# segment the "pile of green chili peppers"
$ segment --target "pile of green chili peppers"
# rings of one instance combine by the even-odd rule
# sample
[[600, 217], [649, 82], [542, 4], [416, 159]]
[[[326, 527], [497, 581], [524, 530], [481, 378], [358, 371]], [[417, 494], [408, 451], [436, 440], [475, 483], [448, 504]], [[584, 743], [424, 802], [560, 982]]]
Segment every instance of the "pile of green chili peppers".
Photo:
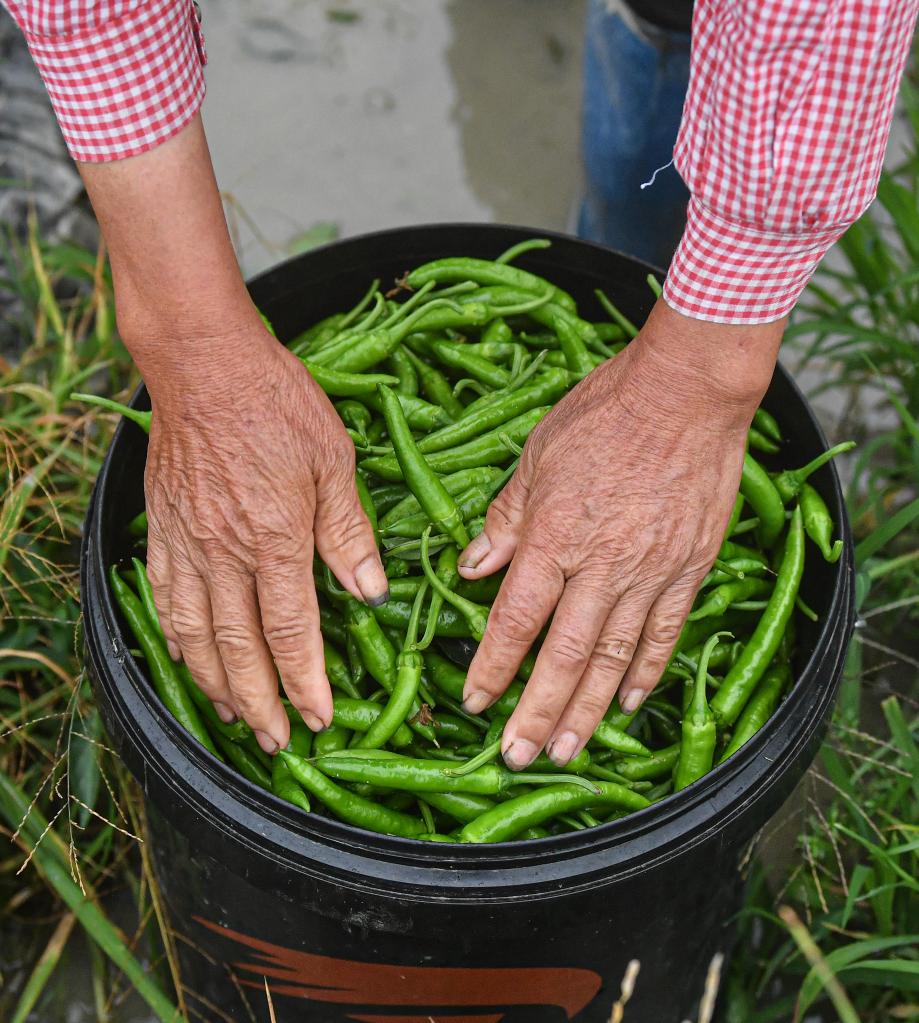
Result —
[[[741, 485], [719, 557], [704, 580], [661, 683], [635, 714], [625, 715], [614, 702], [584, 750], [563, 769], [541, 755], [528, 769], [514, 774], [500, 763], [501, 732], [533, 670], [538, 649], [529, 652], [509, 689], [480, 717], [461, 710], [465, 671], [443, 654], [442, 639], [482, 637], [501, 577], [465, 582], [457, 572], [457, 554], [483, 527], [486, 507], [512, 475], [526, 437], [552, 405], [598, 364], [615, 357], [637, 330], [601, 292], [596, 296], [610, 319], [592, 323], [580, 317], [573, 297], [551, 283], [511, 264], [518, 255], [550, 244], [534, 238], [492, 261], [460, 257], [434, 261], [409, 272], [387, 298], [374, 283], [353, 310], [326, 318], [292, 340], [289, 345], [333, 401], [357, 449], [359, 498], [374, 529], [390, 582], [389, 602], [370, 608], [343, 591], [320, 562], [315, 570], [334, 716], [331, 727], [313, 736], [290, 705], [291, 744], [272, 759], [262, 752], [246, 723], [223, 724], [188, 672], [168, 656], [142, 559], [111, 569], [111, 586], [159, 698], [186, 730], [251, 782], [307, 812], [323, 813], [371, 831], [413, 839], [476, 843], [531, 839], [588, 828], [636, 811], [694, 783], [748, 742], [773, 714], [790, 685], [796, 613], [814, 617], [799, 596], [808, 538], [829, 562], [842, 553], [830, 513], [807, 476], [850, 444], [839, 445], [797, 471], [769, 472], [752, 452], [778, 456], [784, 439], [775, 418], [759, 409], [751, 426]], [[147, 430], [151, 415], [90, 396], [79, 396], [120, 411]], [[142, 554], [147, 522], [142, 514], [128, 526]]]

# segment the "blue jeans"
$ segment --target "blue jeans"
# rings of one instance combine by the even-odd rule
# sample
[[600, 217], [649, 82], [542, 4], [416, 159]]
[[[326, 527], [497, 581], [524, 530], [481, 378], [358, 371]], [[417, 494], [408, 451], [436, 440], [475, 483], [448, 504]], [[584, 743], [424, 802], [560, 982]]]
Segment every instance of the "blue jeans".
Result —
[[582, 121], [582, 153], [587, 185], [578, 216], [578, 234], [663, 268], [668, 265], [684, 227], [688, 191], [672, 166], [660, 172], [652, 186], [642, 189], [640, 185], [671, 160], [689, 76], [689, 34], [657, 27], [639, 18], [621, 3], [589, 0], [584, 65], [584, 91]]

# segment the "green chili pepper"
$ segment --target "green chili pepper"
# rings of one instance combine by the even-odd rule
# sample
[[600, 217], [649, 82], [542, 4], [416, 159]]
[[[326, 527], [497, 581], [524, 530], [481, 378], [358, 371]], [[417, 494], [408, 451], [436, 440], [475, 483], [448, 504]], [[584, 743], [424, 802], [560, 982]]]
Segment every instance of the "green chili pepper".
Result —
[[451, 386], [441, 372], [425, 362], [408, 348], [404, 348], [404, 353], [411, 362], [418, 376], [421, 389], [432, 403], [441, 407], [448, 418], [452, 420], [457, 418], [463, 414], [463, 406], [453, 394]]
[[433, 719], [432, 726], [439, 741], [469, 744], [478, 742], [481, 735], [480, 731], [462, 717], [445, 713], [438, 710]]
[[[397, 394], [398, 401], [408, 424], [412, 429], [426, 431], [436, 429], [448, 425], [452, 422], [452, 418], [441, 406], [432, 404], [416, 396], [404, 394]], [[368, 406], [377, 412], [382, 413], [383, 409], [381, 398], [378, 393], [364, 396], [364, 400]]]
[[753, 425], [762, 434], [778, 444], [783, 443], [783, 436], [777, 420], [768, 412], [762, 408], [758, 408], [753, 417]]
[[[471, 488], [488, 484], [502, 475], [501, 469], [491, 466], [482, 466], [462, 470], [443, 477], [441, 482], [453, 498]], [[416, 496], [409, 494], [390, 508], [380, 519], [380, 526], [384, 530], [400, 520], [411, 517], [422, 510]]]
[[785, 550], [773, 592], [752, 636], [738, 660], [730, 670], [718, 692], [712, 700], [711, 707], [717, 721], [723, 726], [733, 724], [741, 712], [776, 652], [793, 611], [804, 568], [804, 535], [801, 510], [799, 505], [793, 512], [785, 544]]
[[386, 385], [393, 386], [398, 393], [417, 397], [419, 390], [419, 376], [405, 349], [400, 347], [395, 350], [389, 357], [387, 364], [396, 378], [396, 381], [385, 381]]
[[631, 781], [641, 781], [662, 777], [671, 773], [679, 760], [680, 754], [680, 743], [676, 743], [661, 750], [653, 752], [651, 756], [646, 758], [626, 758], [616, 761], [615, 766], [616, 772]]
[[307, 360], [301, 360], [309, 373], [326, 394], [335, 397], [351, 397], [372, 394], [379, 385], [398, 384], [398, 377], [382, 374], [352, 373], [317, 364]]
[[431, 353], [443, 364], [453, 369], [457, 369], [491, 387], [498, 388], [505, 387], [511, 380], [509, 372], [485, 358], [470, 351], [466, 345], [445, 341], [433, 341], [430, 346]]
[[241, 741], [252, 734], [251, 729], [247, 723], [241, 720], [230, 723], [224, 723], [217, 714], [212, 703], [196, 683], [185, 663], [179, 663], [177, 667], [179, 675], [188, 693], [199, 712], [210, 735], [213, 736], [218, 733], [228, 739], [235, 741]]
[[749, 448], [768, 454], [775, 454], [779, 452], [780, 446], [762, 433], [752, 425], [748, 431], [748, 444]]
[[465, 825], [459, 835], [460, 841], [474, 843], [510, 841], [524, 829], [535, 826], [567, 812], [587, 807], [614, 807], [629, 810], [640, 810], [650, 805], [649, 801], [639, 794], [616, 783], [596, 781], [597, 791], [593, 792], [567, 784], [560, 784], [530, 792], [499, 804]]
[[494, 806], [494, 801], [484, 796], [477, 795], [473, 793], [449, 792], [447, 793], [425, 793], [425, 801], [440, 812], [447, 814], [460, 823], [466, 823], [474, 819]]
[[445, 586], [435, 573], [429, 560], [428, 547], [430, 536], [430, 526], [421, 537], [421, 562], [426, 576], [434, 592], [440, 595], [445, 601], [453, 606], [466, 620], [473, 638], [480, 642], [483, 638], [487, 622], [489, 609], [460, 596]]
[[749, 742], [772, 716], [790, 679], [790, 670], [786, 664], [778, 664], [766, 671], [743, 710], [738, 719], [729, 743], [719, 762], [723, 762], [735, 753], [744, 745]]
[[499, 795], [523, 783], [530, 785], [553, 785], [563, 781], [593, 793], [597, 791], [596, 785], [587, 779], [559, 774], [520, 774], [495, 765], [482, 766], [468, 774], [458, 775], [451, 773], [450, 766], [439, 760], [410, 758], [395, 754], [384, 758], [376, 756], [362, 757], [358, 754], [379, 754], [379, 750], [353, 750], [328, 755], [315, 759], [315, 764], [322, 772], [343, 781], [367, 783], [385, 788], [393, 788], [417, 793], [442, 792], [468, 792], [484, 795]]
[[351, 734], [347, 728], [334, 724], [315, 735], [313, 746], [313, 754], [318, 757], [340, 752], [347, 749]]
[[391, 483], [373, 487], [370, 492], [381, 523], [383, 522], [390, 511], [408, 498], [414, 499], [402, 483]]
[[[434, 620], [434, 635], [445, 638], [466, 638], [471, 635], [469, 625], [465, 617], [451, 607], [443, 606]], [[411, 613], [411, 603], [401, 600], [391, 599], [385, 604], [371, 610], [374, 616], [381, 625], [401, 630], [406, 629]]]
[[359, 700], [361, 695], [357, 689], [351, 675], [351, 671], [340, 653], [328, 640], [324, 638], [323, 645], [326, 674], [331, 685], [335, 688], [340, 690], [349, 697]]
[[651, 751], [637, 739], [605, 720], [601, 719], [590, 740], [606, 748], [627, 755], [644, 757], [651, 756]]
[[396, 680], [388, 703], [371, 727], [358, 742], [358, 748], [374, 749], [384, 746], [404, 722], [416, 700], [421, 679], [423, 664], [422, 655], [415, 650], [420, 614], [427, 590], [423, 586], [416, 595], [403, 647], [396, 660]]
[[233, 766], [241, 775], [254, 784], [266, 790], [271, 791], [271, 774], [252, 751], [242, 744], [217, 733], [214, 738], [227, 762]]
[[847, 441], [839, 444], [821, 454], [803, 467], [796, 470], [786, 470], [780, 473], [774, 478], [773, 483], [783, 502], [788, 503], [796, 497], [804, 484], [812, 474], [839, 454], [849, 451], [856, 446], [855, 441]]
[[[529, 434], [548, 411], [548, 405], [527, 411], [495, 430], [484, 433], [461, 445], [431, 453], [426, 459], [429, 467], [436, 473], [453, 473], [467, 468], [504, 464], [512, 457], [504, 438], [518, 444], [524, 443]], [[360, 467], [383, 479], [397, 481], [403, 478], [402, 470], [395, 456], [373, 456], [362, 460]]]
[[406, 278], [410, 287], [417, 288], [431, 281], [442, 283], [446, 281], [473, 281], [481, 285], [507, 286], [540, 296], [548, 294], [549, 299], [572, 313], [576, 313], [576, 304], [571, 296], [538, 276], [512, 266], [487, 260], [468, 257], [458, 257], [433, 261], [415, 269]]
[[[447, 588], [452, 589], [459, 580], [458, 563], [458, 552], [454, 546], [447, 546], [440, 552], [436, 575]], [[434, 593], [431, 598], [425, 632], [421, 640], [417, 643], [416, 648], [421, 651], [427, 648], [433, 640], [436, 633], [437, 623], [444, 601], [442, 594]], [[459, 506], [462, 515], [463, 506], [461, 501]]]
[[346, 647], [348, 633], [344, 619], [339, 611], [320, 604], [320, 625], [322, 634], [340, 647]]
[[[367, 700], [342, 697], [333, 697], [333, 727], [339, 727], [346, 730], [365, 734], [379, 717], [383, 709], [380, 704]], [[394, 748], [403, 748], [411, 744], [413, 740], [410, 730], [403, 724], [396, 728], [388, 741]]]
[[723, 615], [732, 605], [760, 597], [771, 591], [771, 586], [766, 580], [754, 577], [724, 582], [714, 588], [706, 597], [703, 603], [688, 616], [688, 621], [695, 621], [704, 618]]
[[277, 755], [285, 760], [297, 781], [313, 796], [320, 801], [336, 816], [346, 822], [375, 832], [410, 838], [420, 836], [424, 831], [424, 825], [421, 820], [383, 806], [354, 794], [336, 784], [309, 762], [283, 750]]
[[129, 522], [128, 527], [128, 531], [131, 536], [138, 537], [146, 537], [148, 530], [148, 521], [146, 511], [142, 511]]
[[356, 373], [367, 369], [388, 358], [398, 347], [404, 338], [413, 331], [429, 329], [440, 321], [446, 326], [466, 327], [482, 323], [488, 318], [487, 308], [461, 307], [449, 299], [431, 301], [398, 320], [393, 319], [369, 331], [344, 332], [323, 348], [311, 351], [311, 365], [331, 367], [339, 371]]
[[759, 527], [763, 543], [767, 547], [771, 547], [778, 538], [785, 524], [784, 504], [773, 482], [760, 464], [747, 453], [744, 460], [740, 489], [743, 496], [759, 519]]
[[621, 312], [601, 289], [595, 289], [594, 293], [600, 303], [611, 318], [626, 334], [631, 339], [637, 336], [638, 332], [638, 327]]
[[419, 451], [395, 394], [384, 386], [378, 390], [383, 404], [383, 412], [402, 474], [408, 486], [429, 518], [453, 539], [461, 548], [468, 545], [469, 537], [454, 500], [436, 474], [428, 465], [423, 454]]
[[379, 532], [376, 508], [374, 504], [368, 487], [363, 477], [360, 473], [355, 473], [355, 485], [360, 504], [373, 530], [375, 536], [379, 537]]
[[717, 738], [715, 719], [707, 704], [706, 689], [709, 659], [712, 652], [722, 636], [733, 638], [730, 633], [716, 633], [705, 642], [699, 661], [690, 704], [683, 717], [680, 755], [673, 775], [674, 791], [680, 791], [701, 778], [711, 770]]
[[800, 500], [804, 528], [807, 535], [819, 548], [825, 560], [831, 563], [838, 561], [844, 549], [844, 540], [831, 541], [834, 525], [829, 509], [823, 499], [813, 486], [806, 482], [801, 487]]
[[373, 418], [367, 407], [359, 401], [352, 399], [346, 399], [336, 403], [335, 408], [339, 416], [347, 427], [362, 435], [366, 440], [367, 432], [370, 428]]
[[293, 354], [301, 356], [313, 345], [319, 346], [335, 337], [345, 325], [343, 321], [345, 315], [338, 313], [324, 318], [292, 339], [288, 347]]
[[456, 422], [424, 437], [418, 443], [419, 449], [426, 454], [456, 446], [512, 420], [533, 409], [552, 403], [564, 394], [568, 386], [566, 373], [562, 370], [545, 370], [533, 381], [477, 409], [477, 402], [470, 405]]
[[311, 807], [308, 797], [290, 770], [289, 765], [279, 756], [275, 756], [272, 762], [270, 785], [274, 795], [290, 803], [298, 806], [306, 812], [311, 812]]
[[184, 728], [207, 749], [217, 757], [218, 752], [190, 695], [183, 684], [177, 666], [168, 653], [164, 642], [157, 633], [156, 629], [146, 616], [140, 601], [121, 578], [116, 567], [112, 566], [110, 573], [110, 581], [113, 593], [124, 617], [142, 650], [148, 665], [154, 688], [159, 698], [180, 725]]

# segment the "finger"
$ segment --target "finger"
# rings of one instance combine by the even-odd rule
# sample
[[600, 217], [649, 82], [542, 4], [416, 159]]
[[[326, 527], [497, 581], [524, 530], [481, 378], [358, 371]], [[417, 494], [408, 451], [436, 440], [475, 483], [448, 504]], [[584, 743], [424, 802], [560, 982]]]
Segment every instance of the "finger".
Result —
[[609, 613], [611, 597], [603, 592], [603, 582], [583, 575], [570, 578], [559, 601], [548, 633], [537, 658], [533, 673], [514, 712], [504, 730], [502, 748], [505, 761], [512, 769], [521, 769], [533, 761], [553, 732], [584, 672]]
[[179, 660], [181, 655], [178, 640], [171, 626], [171, 607], [172, 559], [168, 548], [158, 530], [151, 523], [148, 531], [147, 572], [151, 585], [158, 617], [167, 645], [169, 653], [173, 660]]
[[222, 660], [215, 641], [212, 612], [207, 587], [200, 575], [190, 566], [177, 566], [173, 574], [170, 627], [180, 649], [184, 661], [198, 686], [213, 703], [220, 719], [228, 723], [235, 720], [238, 716]]
[[331, 723], [333, 710], [331, 692], [325, 671], [324, 655], [319, 624], [319, 610], [312, 575], [312, 544], [306, 544], [302, 556], [259, 568], [256, 581], [263, 633], [272, 655], [287, 696], [313, 731], [319, 731]]
[[314, 525], [314, 542], [320, 555], [342, 585], [356, 598], [374, 606], [382, 605], [388, 598], [388, 583], [378, 551], [372, 528], [360, 504], [354, 481], [352, 464], [345, 472], [338, 469], [328, 472], [317, 480], [317, 504]]
[[479, 714], [505, 691], [520, 664], [561, 597], [565, 580], [560, 569], [539, 553], [533, 544], [523, 545], [513, 561], [489, 615], [487, 629], [469, 668], [463, 694], [466, 713]]
[[510, 562], [518, 546], [522, 532], [527, 499], [529, 491], [526, 472], [520, 467], [488, 509], [484, 529], [463, 551], [458, 562], [460, 575], [468, 579], [476, 579], [493, 573]]
[[289, 742], [289, 723], [279, 698], [276, 671], [263, 632], [258, 609], [254, 577], [238, 567], [224, 567], [208, 580], [215, 639], [224, 667], [234, 703], [240, 715], [252, 728], [261, 747], [271, 755]]
[[660, 594], [650, 609], [634, 656], [620, 686], [620, 704], [626, 713], [634, 713], [657, 684], [669, 660], [690, 610], [702, 577], [695, 574], [689, 577], [683, 577]]
[[568, 703], [561, 714], [547, 747], [548, 756], [557, 764], [563, 766], [576, 756], [593, 734], [599, 722], [608, 709], [622, 680], [636, 652], [642, 630], [649, 612], [653, 596], [633, 590], [627, 592], [616, 604], [603, 624], [586, 666]]

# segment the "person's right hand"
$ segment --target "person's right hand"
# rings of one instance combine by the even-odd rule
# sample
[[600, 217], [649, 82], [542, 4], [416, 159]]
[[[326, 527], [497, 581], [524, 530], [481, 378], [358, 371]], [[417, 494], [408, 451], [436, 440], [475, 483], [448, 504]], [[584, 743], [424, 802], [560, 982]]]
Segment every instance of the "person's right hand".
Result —
[[387, 583], [370, 526], [360, 506], [354, 483], [354, 448], [332, 406], [302, 364], [267, 333], [252, 311], [252, 325], [224, 342], [212, 371], [159, 372], [148, 377], [154, 412], [147, 459], [145, 483], [149, 531], [148, 566], [158, 612], [172, 655], [183, 659], [224, 720], [242, 717], [254, 730], [262, 748], [271, 754], [289, 742], [289, 724], [278, 694], [276, 666], [287, 696], [313, 731], [331, 724], [332, 700], [326, 675], [313, 575], [314, 547], [348, 592], [372, 605], [387, 599]]

